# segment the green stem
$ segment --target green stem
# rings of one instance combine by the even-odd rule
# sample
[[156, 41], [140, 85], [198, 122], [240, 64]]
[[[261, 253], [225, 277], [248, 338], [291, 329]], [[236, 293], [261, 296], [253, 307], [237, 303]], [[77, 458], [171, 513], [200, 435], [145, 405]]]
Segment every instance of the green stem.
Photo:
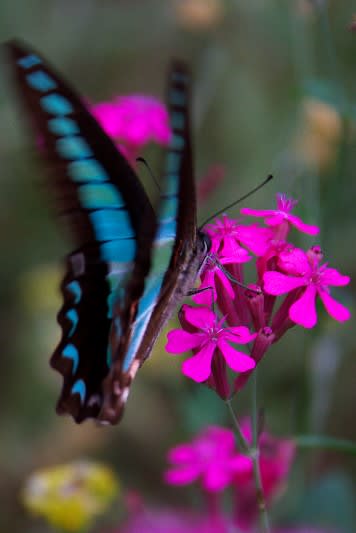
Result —
[[257, 378], [257, 367], [254, 371], [251, 379], [252, 383], [252, 417], [253, 448], [250, 453], [253, 463], [254, 476], [255, 480], [257, 502], [260, 516], [261, 528], [263, 533], [270, 533], [271, 529], [270, 530], [269, 518], [262, 483], [259, 459], [258, 436], [258, 411]]
[[232, 402], [231, 398], [230, 398], [225, 401], [234, 424], [235, 431], [238, 443], [238, 445], [242, 452], [243, 453], [249, 456], [251, 455], [250, 447], [248, 442], [245, 438], [241, 430], [239, 423], [232, 407]]
[[257, 395], [257, 382], [256, 369], [255, 369], [252, 377], [253, 395], [252, 418], [252, 422], [253, 442], [251, 447], [241, 431], [239, 423], [232, 406], [232, 400], [227, 398], [226, 403], [233, 421], [237, 439], [240, 448], [242, 452], [250, 457], [252, 461], [256, 490], [257, 507], [260, 515], [261, 528], [261, 533], [271, 533], [269, 520], [262, 483], [259, 461], [258, 436], [258, 418]]

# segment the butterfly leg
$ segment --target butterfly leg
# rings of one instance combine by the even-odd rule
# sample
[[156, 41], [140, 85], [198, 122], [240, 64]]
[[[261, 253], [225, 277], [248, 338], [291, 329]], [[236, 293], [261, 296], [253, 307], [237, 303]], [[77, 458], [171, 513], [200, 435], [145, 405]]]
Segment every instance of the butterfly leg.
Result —
[[212, 286], [206, 286], [208, 287], [198, 288], [194, 288], [189, 290], [187, 296], [193, 296], [209, 290], [211, 291], [211, 299], [212, 303], [211, 307], [213, 312], [215, 313], [214, 296], [214, 291]]

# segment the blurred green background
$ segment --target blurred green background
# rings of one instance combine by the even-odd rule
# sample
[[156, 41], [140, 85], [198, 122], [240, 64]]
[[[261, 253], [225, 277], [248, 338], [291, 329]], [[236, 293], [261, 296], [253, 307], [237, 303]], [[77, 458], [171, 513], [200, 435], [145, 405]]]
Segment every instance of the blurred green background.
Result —
[[[96, 102], [133, 91], [163, 97], [166, 71], [172, 56], [188, 60], [194, 75], [193, 115], [196, 175], [199, 181], [213, 164], [224, 165], [225, 181], [198, 207], [200, 220], [242, 195], [272, 172], [276, 179], [245, 204], [257, 208], [273, 208], [276, 192], [285, 192], [301, 200], [297, 211], [306, 222], [321, 225], [321, 244], [331, 265], [354, 278], [356, 273], [355, 251], [356, 85], [356, 34], [350, 30], [355, 3], [351, 0], [318, 1], [298, 0], [74, 0], [2, 0], [0, 7], [0, 41], [15, 37], [25, 39], [50, 59], [89, 101]], [[167, 449], [208, 423], [229, 424], [225, 406], [213, 393], [182, 378], [179, 368], [182, 358], [173, 358], [164, 353], [165, 333], [160, 338], [152, 356], [137, 375], [122, 424], [114, 428], [97, 428], [91, 422], [78, 427], [70, 419], [57, 417], [54, 408], [61, 380], [47, 364], [60, 333], [55, 318], [60, 305], [58, 286], [62, 272], [61, 259], [71, 246], [53, 216], [51, 203], [41, 186], [42, 170], [34, 158], [25, 123], [14, 98], [4, 58], [0, 71], [0, 236], [1, 240], [0, 285], [0, 390], [1, 398], [0, 481], [0, 532], [46, 532], [46, 526], [26, 515], [19, 502], [19, 491], [26, 477], [36, 468], [84, 457], [98, 458], [115, 467], [124, 487], [141, 491], [148, 502], [199, 505], [193, 491], [166, 488], [161, 480]], [[308, 332], [295, 327], [274, 347], [259, 367], [260, 401], [265, 410], [268, 427], [277, 435], [320, 433], [348, 439], [355, 439], [355, 337], [352, 320], [344, 326], [332, 321], [322, 309], [317, 329]], [[351, 533], [355, 518], [351, 480], [356, 468], [350, 457], [335, 452], [300, 451], [287, 492], [274, 510], [277, 520], [326, 524]], [[247, 414], [251, 403], [248, 386], [234, 403], [239, 414]], [[160, 148], [145, 153], [156, 175], [160, 175]], [[351, 286], [334, 294], [353, 310], [354, 290]], [[302, 238], [298, 244], [309, 246], [316, 242]], [[143, 182], [147, 182], [146, 171], [139, 169]]]

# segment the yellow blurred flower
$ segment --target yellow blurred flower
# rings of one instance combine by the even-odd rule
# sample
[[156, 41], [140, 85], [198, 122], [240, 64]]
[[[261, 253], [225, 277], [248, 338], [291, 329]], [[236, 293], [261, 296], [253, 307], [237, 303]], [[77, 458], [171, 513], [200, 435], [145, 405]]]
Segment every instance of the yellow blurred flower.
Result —
[[28, 479], [22, 493], [22, 500], [24, 505], [32, 514], [42, 516], [54, 527], [64, 531], [77, 532], [88, 528], [95, 517], [105, 512], [117, 495], [119, 490], [119, 484], [112, 471], [107, 467], [99, 463], [93, 462], [79, 461], [37, 471]]
[[178, 23], [182, 26], [188, 29], [208, 29], [218, 24], [221, 20], [223, 16], [223, 6], [221, 0], [176, 0], [174, 3], [175, 13]]
[[303, 159], [306, 163], [313, 164], [322, 170], [330, 165], [335, 159], [337, 152], [341, 134], [342, 126], [341, 118], [337, 110], [328, 103], [316, 99], [306, 98], [303, 104], [302, 127], [295, 140], [295, 147], [297, 155]]

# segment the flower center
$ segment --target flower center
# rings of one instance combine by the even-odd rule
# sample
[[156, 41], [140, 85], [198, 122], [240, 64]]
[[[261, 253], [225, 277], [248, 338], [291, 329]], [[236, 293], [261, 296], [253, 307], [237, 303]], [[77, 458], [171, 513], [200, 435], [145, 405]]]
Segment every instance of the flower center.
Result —
[[217, 343], [219, 339], [220, 333], [222, 330], [215, 325], [214, 326], [207, 328], [206, 332], [208, 337], [211, 342]]

